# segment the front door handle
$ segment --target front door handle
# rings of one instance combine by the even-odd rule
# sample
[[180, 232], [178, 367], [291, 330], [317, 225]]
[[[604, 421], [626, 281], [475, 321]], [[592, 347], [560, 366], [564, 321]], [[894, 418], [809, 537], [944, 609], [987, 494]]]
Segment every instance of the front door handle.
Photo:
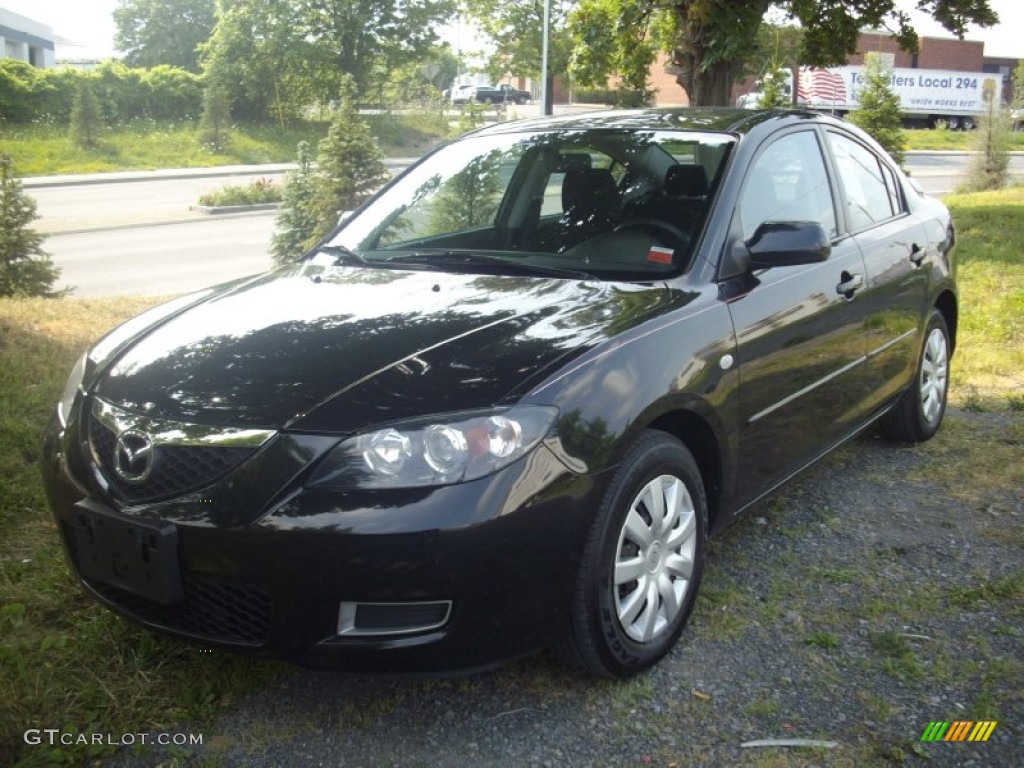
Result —
[[841, 277], [841, 281], [836, 287], [836, 292], [843, 295], [848, 299], [853, 297], [854, 293], [863, 286], [863, 276], [859, 274], [853, 274], [843, 271]]

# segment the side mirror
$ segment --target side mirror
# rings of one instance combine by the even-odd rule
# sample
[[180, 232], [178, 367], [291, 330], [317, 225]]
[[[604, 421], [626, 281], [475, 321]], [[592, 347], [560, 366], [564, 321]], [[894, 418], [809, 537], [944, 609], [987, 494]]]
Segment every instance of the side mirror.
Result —
[[750, 267], [757, 269], [818, 263], [827, 260], [831, 252], [831, 242], [820, 222], [804, 221], [769, 221], [761, 224], [750, 239], [745, 243], [749, 256]]

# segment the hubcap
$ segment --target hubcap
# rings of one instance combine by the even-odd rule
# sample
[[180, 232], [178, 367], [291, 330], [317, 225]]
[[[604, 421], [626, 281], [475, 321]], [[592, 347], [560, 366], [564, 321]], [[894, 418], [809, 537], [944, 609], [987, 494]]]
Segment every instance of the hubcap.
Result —
[[944, 405], [947, 387], [948, 365], [948, 354], [945, 336], [940, 329], [935, 328], [930, 333], [926, 341], [921, 367], [920, 384], [920, 399], [924, 418], [930, 424], [934, 424], [938, 419]]
[[697, 540], [696, 515], [692, 499], [684, 483], [673, 475], [661, 475], [648, 483], [633, 500], [619, 536], [614, 567], [613, 589], [616, 613], [623, 631], [635, 642], [649, 642], [665, 631], [682, 610], [686, 593], [691, 583]]

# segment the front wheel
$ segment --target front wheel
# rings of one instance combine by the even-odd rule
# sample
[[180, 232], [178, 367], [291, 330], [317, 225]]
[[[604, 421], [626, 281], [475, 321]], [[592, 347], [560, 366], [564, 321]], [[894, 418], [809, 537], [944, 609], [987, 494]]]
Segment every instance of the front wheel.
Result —
[[929, 318], [914, 380], [891, 411], [882, 418], [880, 423], [883, 436], [891, 440], [901, 442], [922, 442], [931, 438], [939, 428], [945, 411], [948, 391], [950, 351], [951, 347], [947, 325], [943, 316], [938, 310], [933, 310]]
[[602, 501], [587, 542], [569, 614], [556, 649], [568, 664], [585, 672], [604, 677], [628, 677], [650, 667], [669, 652], [679, 636], [692, 609], [703, 572], [707, 531], [707, 506], [702, 479], [692, 455], [682, 443], [663, 432], [647, 431], [629, 448]]

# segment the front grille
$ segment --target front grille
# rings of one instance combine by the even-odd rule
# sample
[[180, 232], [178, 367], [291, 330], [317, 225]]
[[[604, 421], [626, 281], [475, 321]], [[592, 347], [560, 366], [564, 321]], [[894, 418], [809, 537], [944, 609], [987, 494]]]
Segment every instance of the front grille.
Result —
[[212, 641], [259, 647], [265, 643], [269, 629], [271, 601], [267, 592], [250, 585], [225, 582], [192, 574], [184, 574], [183, 579], [184, 599], [171, 604], [158, 603], [111, 585], [92, 580], [85, 581], [94, 591], [129, 615], [160, 627]]
[[255, 449], [250, 447], [237, 447], [177, 445], [155, 445], [153, 451], [153, 467], [145, 481], [135, 484], [124, 481], [117, 474], [114, 468], [117, 435], [95, 418], [89, 418], [89, 437], [93, 451], [113, 490], [118, 497], [129, 502], [139, 502], [180, 495], [186, 492], [204, 487], [218, 479], [253, 453]]

